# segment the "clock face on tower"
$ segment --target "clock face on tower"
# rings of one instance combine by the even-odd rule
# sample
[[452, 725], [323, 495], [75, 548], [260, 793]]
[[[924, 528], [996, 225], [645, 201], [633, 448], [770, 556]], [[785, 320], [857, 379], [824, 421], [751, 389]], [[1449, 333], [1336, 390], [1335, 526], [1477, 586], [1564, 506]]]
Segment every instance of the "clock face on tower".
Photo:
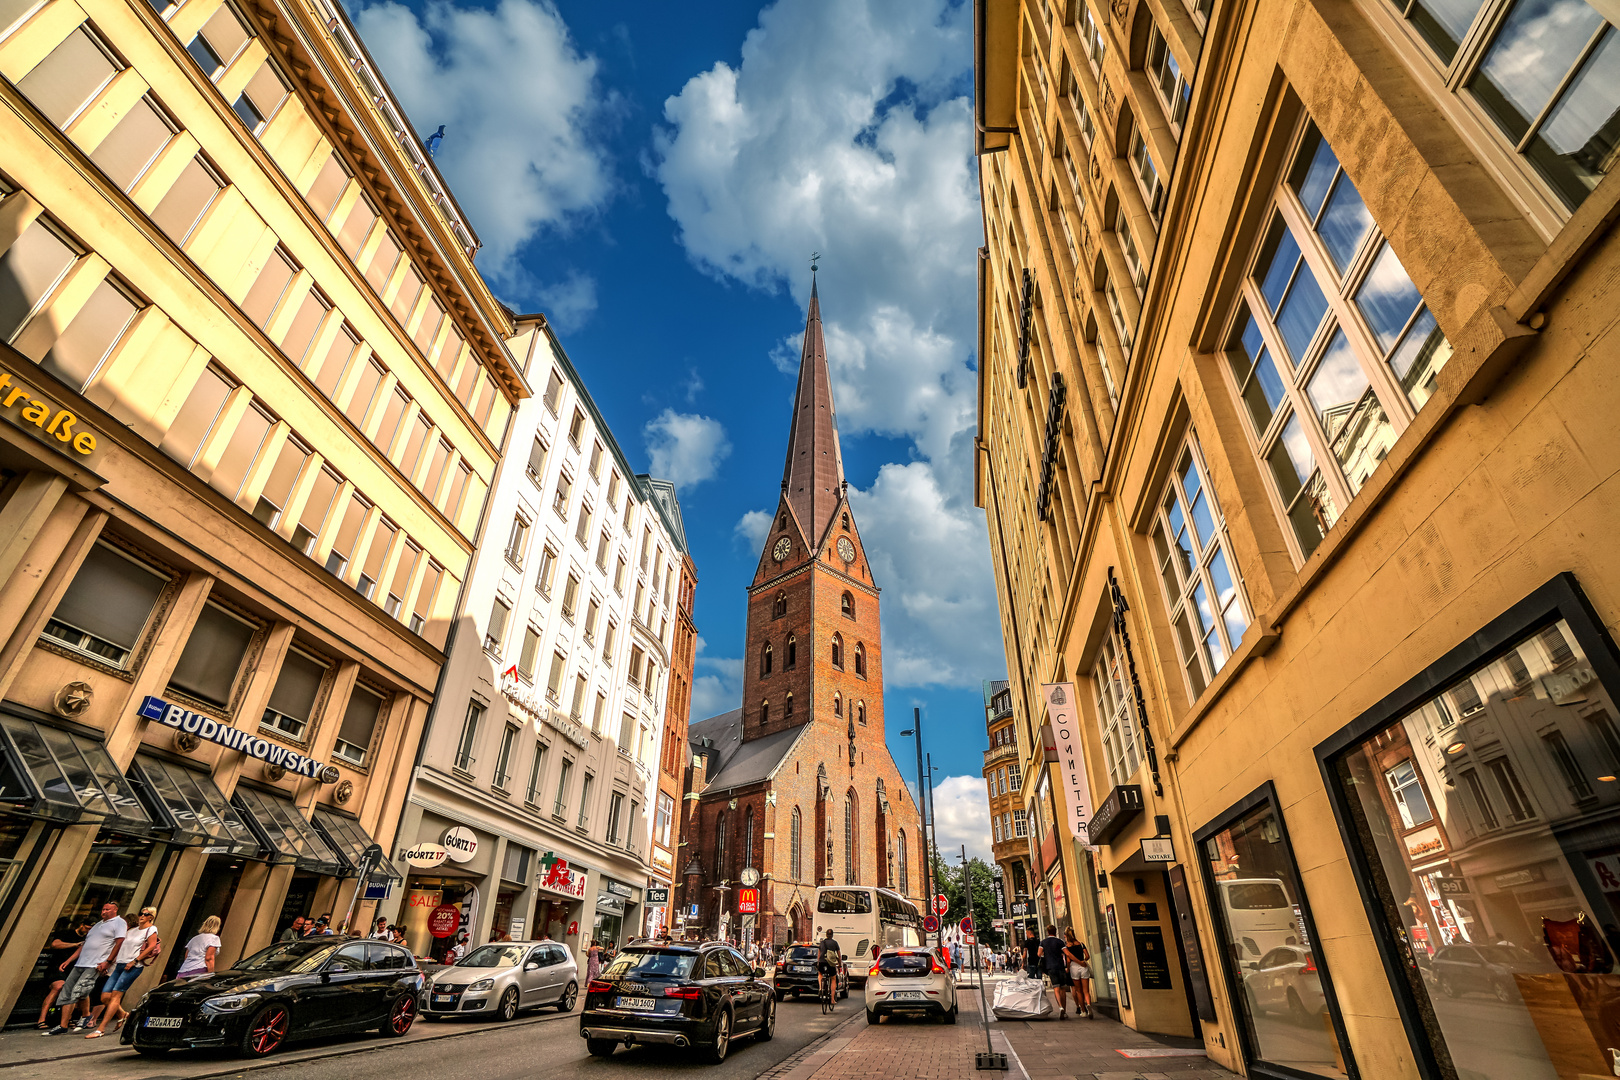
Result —
[[780, 563], [786, 560], [791, 550], [791, 543], [787, 537], [783, 537], [778, 539], [773, 549], [772, 554], [775, 561]]
[[852, 562], [855, 556], [855, 550], [853, 544], [849, 538], [845, 537], [840, 537], [837, 542], [837, 550], [840, 557], [846, 564]]

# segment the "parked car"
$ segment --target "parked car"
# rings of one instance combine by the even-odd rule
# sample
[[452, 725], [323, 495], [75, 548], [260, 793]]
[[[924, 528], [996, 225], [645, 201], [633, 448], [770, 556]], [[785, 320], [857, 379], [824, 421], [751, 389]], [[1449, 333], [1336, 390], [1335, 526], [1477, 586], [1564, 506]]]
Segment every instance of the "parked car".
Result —
[[776, 998], [763, 968], [749, 966], [739, 952], [722, 942], [692, 943], [664, 943], [627, 946], [587, 988], [579, 1027], [591, 1056], [608, 1057], [618, 1045], [653, 1044], [700, 1048], [711, 1063], [724, 1061], [734, 1038], [751, 1035], [764, 1042], [773, 1038], [776, 1019]]
[[454, 966], [441, 968], [433, 974], [424, 995], [422, 1015], [432, 1021], [449, 1015], [494, 1017], [508, 1022], [524, 1010], [553, 1006], [560, 1012], [572, 1011], [578, 996], [578, 973], [575, 958], [563, 944], [548, 940], [492, 943], [473, 949]]
[[[803, 993], [818, 999], [820, 987], [818, 975], [819, 946], [808, 942], [796, 942], [784, 947], [776, 963], [774, 979], [776, 1000], [781, 1001], [787, 993], [797, 1001]], [[837, 998], [846, 999], [849, 994], [849, 968], [847, 960], [839, 965], [837, 975], [838, 983]]]
[[1432, 957], [1431, 966], [1436, 984], [1444, 995], [1455, 998], [1469, 993], [1486, 993], [1494, 995], [1501, 1002], [1510, 1003], [1518, 1000], [1518, 991], [1513, 975], [1517, 973], [1547, 973], [1556, 970], [1551, 964], [1516, 946], [1487, 944], [1456, 944], [1440, 948]]
[[1285, 1011], [1298, 1022], [1309, 1023], [1325, 1009], [1325, 999], [1313, 953], [1303, 946], [1282, 946], [1270, 950], [1260, 958], [1255, 968], [1244, 975], [1244, 982], [1251, 1010], [1257, 1012]]
[[958, 1012], [955, 979], [933, 952], [922, 948], [890, 948], [883, 951], [867, 973], [864, 990], [867, 1023], [878, 1024], [883, 1016], [901, 1014], [938, 1016], [947, 1024], [955, 1024]]
[[413, 1024], [424, 980], [408, 950], [385, 942], [326, 936], [275, 944], [241, 961], [229, 969], [198, 978], [163, 983], [147, 994], [123, 1025], [120, 1041], [144, 1055], [159, 1055], [175, 1048], [226, 1047], [254, 1057], [269, 1055], [291, 1041], [370, 1029], [389, 1037], [404, 1036]]

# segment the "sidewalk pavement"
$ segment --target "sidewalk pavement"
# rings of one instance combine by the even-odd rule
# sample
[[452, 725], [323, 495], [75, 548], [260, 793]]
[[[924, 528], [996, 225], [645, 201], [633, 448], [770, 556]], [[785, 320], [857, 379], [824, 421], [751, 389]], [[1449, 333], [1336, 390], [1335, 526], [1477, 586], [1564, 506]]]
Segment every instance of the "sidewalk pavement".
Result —
[[[990, 1021], [989, 1049], [1009, 1056], [1009, 1072], [977, 1072], [975, 1055], [988, 1049], [977, 989], [962, 987], [957, 1025], [944, 1026], [933, 1020], [887, 1019], [879, 1026], [866, 1025], [859, 995], [851, 993], [851, 1020], [762, 1076], [761, 1080], [933, 1080], [1238, 1080], [1235, 1074], [1205, 1057], [1199, 1040], [1143, 1035], [1113, 1020]], [[993, 983], [985, 988], [987, 1002]]]

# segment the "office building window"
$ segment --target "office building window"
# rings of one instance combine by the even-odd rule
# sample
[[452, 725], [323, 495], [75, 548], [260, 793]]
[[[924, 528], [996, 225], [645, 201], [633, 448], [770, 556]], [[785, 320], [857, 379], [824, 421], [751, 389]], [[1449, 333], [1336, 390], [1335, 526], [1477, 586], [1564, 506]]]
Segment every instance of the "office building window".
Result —
[[306, 741], [316, 705], [330, 668], [328, 663], [308, 652], [294, 648], [288, 651], [260, 722], [261, 729], [298, 741]]
[[361, 766], [365, 764], [376, 726], [382, 712], [384, 697], [357, 683], [347, 704], [333, 752], [334, 756], [352, 765]]
[[568, 793], [573, 767], [573, 762], [565, 756], [561, 765], [552, 814], [560, 819], [566, 817]]
[[55, 646], [68, 648], [114, 668], [127, 669], [162, 594], [173, 578], [104, 541], [98, 541], [92, 546], [44, 628], [44, 638]]
[[511, 724], [505, 724], [498, 750], [493, 779], [493, 787], [504, 792], [508, 789], [511, 778], [512, 755], [519, 727]]
[[457, 747], [454, 767], [464, 772], [470, 772], [476, 761], [474, 754], [479, 726], [486, 710], [484, 705], [476, 701], [470, 701]]
[[531, 761], [531, 767], [525, 795], [525, 802], [532, 807], [538, 807], [540, 799], [539, 787], [543, 775], [547, 746], [543, 743], [536, 740]]
[[168, 689], [205, 705], [228, 712], [233, 704], [233, 696], [250, 647], [262, 626], [212, 601], [207, 601], [199, 614], [169, 680]]

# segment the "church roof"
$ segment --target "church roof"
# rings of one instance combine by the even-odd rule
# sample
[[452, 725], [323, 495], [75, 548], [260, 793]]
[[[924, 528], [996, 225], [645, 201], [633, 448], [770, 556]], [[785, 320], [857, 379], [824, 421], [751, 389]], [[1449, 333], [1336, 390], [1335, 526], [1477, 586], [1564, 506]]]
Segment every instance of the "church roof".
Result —
[[801, 363], [783, 477], [783, 491], [812, 546], [820, 540], [840, 501], [844, 478], [817, 289], [813, 281], [801, 356]]
[[743, 716], [741, 708], [690, 724], [687, 738], [691, 745], [713, 755], [717, 760], [707, 771], [710, 778], [706, 790], [741, 787], [767, 779], [781, 765], [809, 724], [802, 724], [747, 741], [743, 740]]

